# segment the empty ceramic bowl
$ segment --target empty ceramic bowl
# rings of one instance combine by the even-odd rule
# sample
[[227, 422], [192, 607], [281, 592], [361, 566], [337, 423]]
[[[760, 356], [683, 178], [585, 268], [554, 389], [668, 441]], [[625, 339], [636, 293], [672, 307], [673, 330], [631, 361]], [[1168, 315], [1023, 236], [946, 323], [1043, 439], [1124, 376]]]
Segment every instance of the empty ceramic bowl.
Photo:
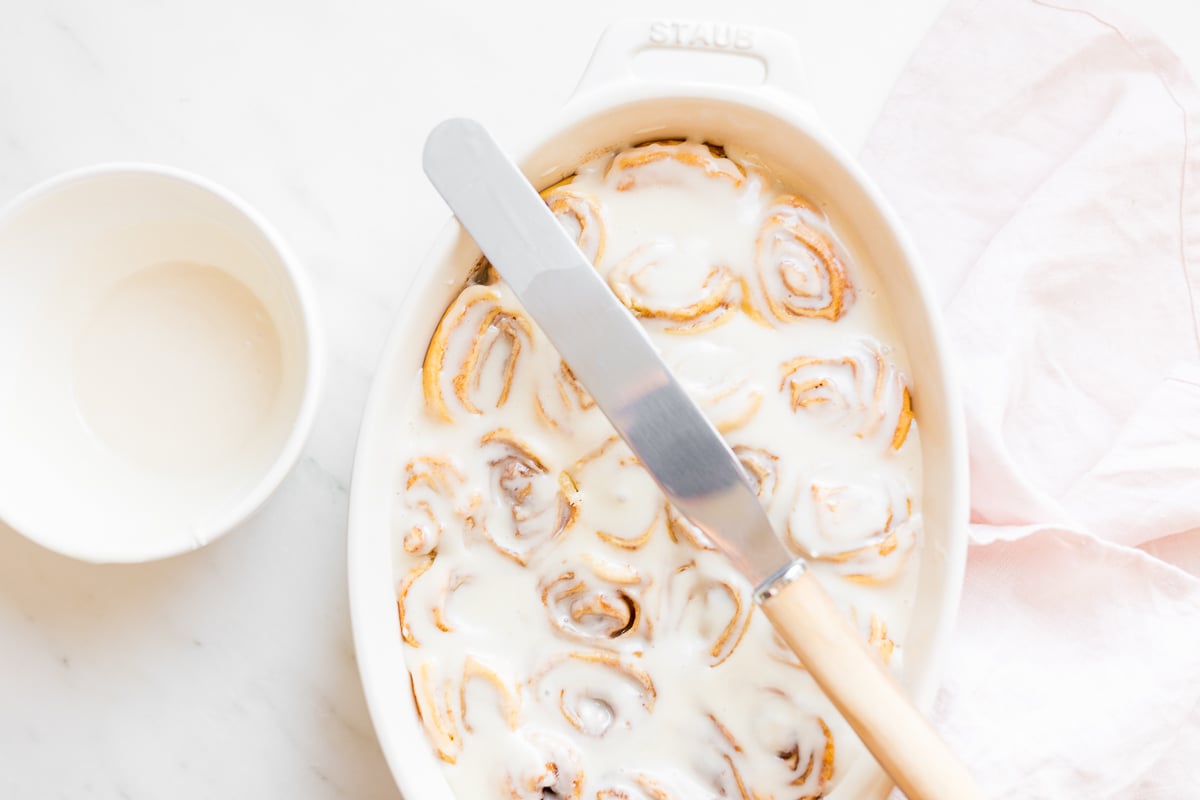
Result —
[[297, 262], [271, 227], [239, 198], [203, 179], [168, 168], [144, 165], [101, 165], [55, 178], [18, 196], [0, 216], [0, 518], [44, 547], [93, 562], [146, 561], [194, 549], [230, 530], [260, 506], [294, 464], [311, 429], [319, 394], [320, 360], [312, 297]]

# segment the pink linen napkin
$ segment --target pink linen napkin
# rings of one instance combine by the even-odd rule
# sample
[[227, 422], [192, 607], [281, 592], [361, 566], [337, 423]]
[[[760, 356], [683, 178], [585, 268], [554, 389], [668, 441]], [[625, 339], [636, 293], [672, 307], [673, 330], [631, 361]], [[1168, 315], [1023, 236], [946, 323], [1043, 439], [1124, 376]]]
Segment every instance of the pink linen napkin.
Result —
[[910, 228], [940, 295], [967, 405], [973, 524], [963, 602], [934, 718], [991, 796], [999, 798], [1182, 800], [1200, 797], [1200, 187], [1200, 98], [1178, 60], [1161, 44], [1098, 5], [1028, 0], [952, 1], [902, 76], [864, 150], [863, 160]]

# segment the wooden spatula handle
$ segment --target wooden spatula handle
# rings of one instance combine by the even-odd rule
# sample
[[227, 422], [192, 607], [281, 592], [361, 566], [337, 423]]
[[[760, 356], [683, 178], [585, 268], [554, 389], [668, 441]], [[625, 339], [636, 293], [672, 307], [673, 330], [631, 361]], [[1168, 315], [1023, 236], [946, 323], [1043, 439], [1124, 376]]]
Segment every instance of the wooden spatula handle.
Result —
[[983, 800], [984, 796], [966, 769], [913, 704], [903, 690], [811, 573], [804, 571], [776, 591], [759, 599], [767, 617], [883, 768], [910, 800]]

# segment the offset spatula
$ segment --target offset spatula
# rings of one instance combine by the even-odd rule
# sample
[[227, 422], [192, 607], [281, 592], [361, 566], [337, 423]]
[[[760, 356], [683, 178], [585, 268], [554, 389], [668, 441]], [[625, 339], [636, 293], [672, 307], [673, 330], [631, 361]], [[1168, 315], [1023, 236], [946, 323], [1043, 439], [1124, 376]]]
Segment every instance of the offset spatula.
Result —
[[646, 332], [612, 294], [596, 270], [555, 219], [531, 185], [481, 125], [468, 119], [443, 121], [429, 136], [424, 149], [424, 170], [449, 206], [677, 509], [693, 521], [756, 588], [754, 600], [881, 765], [911, 800], [972, 800], [983, 797], [970, 776], [800, 560], [793, 560], [782, 544], [733, 452], [659, 358]]

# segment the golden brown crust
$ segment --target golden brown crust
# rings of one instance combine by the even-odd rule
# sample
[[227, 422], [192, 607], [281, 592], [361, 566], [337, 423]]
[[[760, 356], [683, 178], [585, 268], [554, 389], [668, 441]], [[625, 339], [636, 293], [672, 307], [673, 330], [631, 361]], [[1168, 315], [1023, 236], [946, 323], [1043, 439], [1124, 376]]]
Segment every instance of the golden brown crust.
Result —
[[566, 571], [542, 585], [541, 599], [551, 625], [562, 635], [573, 640], [603, 647], [613, 640], [637, 635], [642, 627], [643, 615], [640, 602], [632, 591], [623, 585], [618, 587], [590, 581], [573, 571]]
[[833, 322], [843, 316], [853, 298], [853, 288], [844, 263], [832, 241], [818, 226], [815, 209], [807, 200], [793, 195], [784, 195], [777, 200], [774, 211], [763, 225], [757, 240], [756, 266], [760, 289], [770, 314], [777, 320], [785, 323], [804, 318], [821, 318]]
[[[435, 418], [446, 423], [453, 423], [454, 415], [446, 396], [445, 378], [450, 375], [450, 387], [460, 410], [476, 415], [484, 413], [475, 397], [480, 388], [480, 377], [487, 363], [497, 352], [497, 346], [503, 347], [502, 379], [496, 396], [489, 401], [493, 408], [503, 407], [508, 400], [523, 349], [532, 347], [533, 327], [525, 313], [514, 306], [504, 305], [499, 290], [494, 286], [470, 285], [463, 290], [443, 315], [430, 342], [422, 367], [422, 385], [428, 412]], [[466, 350], [457, 363], [447, 363], [453, 343], [460, 337], [469, 337]]]
[[402, 530], [402, 547], [408, 554], [425, 555], [437, 548], [445, 527], [447, 517], [464, 516], [457, 506], [459, 495], [467, 477], [447, 458], [425, 455], [410, 460], [405, 466], [404, 477], [403, 500], [398, 521]]
[[463, 742], [462, 733], [453, 704], [454, 695], [451, 681], [440, 677], [434, 664], [426, 661], [410, 672], [418, 716], [423, 724], [438, 757], [450, 764], [455, 763], [462, 750]]
[[606, 243], [606, 232], [603, 212], [596, 198], [570, 188], [569, 181], [556, 184], [540, 194], [552, 212], [569, 232], [574, 234], [577, 245], [593, 264], [598, 263], [604, 254]]
[[474, 680], [482, 680], [494, 689], [499, 699], [503, 717], [511, 730], [516, 730], [520, 722], [521, 701], [519, 685], [511, 686], [500, 678], [494, 670], [473, 656], [468, 655], [464, 663], [463, 676], [460, 688], [460, 703], [463, 725], [467, 732], [473, 731], [468, 716], [467, 692], [470, 682]]
[[503, 498], [509, 513], [498, 518], [492, 514], [480, 527], [482, 535], [504, 556], [524, 567], [535, 552], [557, 537], [574, 524], [577, 514], [577, 507], [572, 491], [574, 480], [565, 472], [554, 473], [526, 442], [519, 439], [507, 428], [499, 428], [482, 436], [480, 445], [487, 458], [491, 473], [493, 497]]
[[780, 368], [779, 390], [786, 393], [791, 409], [797, 413], [825, 414], [834, 419], [845, 420], [854, 426], [854, 435], [862, 439], [882, 438], [880, 446], [888, 452], [897, 452], [907, 439], [915, 419], [910, 394], [903, 377], [888, 361], [880, 344], [864, 339], [852, 352], [834, 356], [804, 355], [784, 362]]
[[401, 635], [404, 642], [414, 648], [420, 648], [420, 643], [413, 634], [409, 623], [407, 605], [409, 593], [417, 579], [431, 568], [436, 557], [436, 551], [408, 571], [401, 582], [397, 594], [397, 608]]
[[668, 333], [691, 334], [704, 332], [727, 322], [741, 307], [741, 285], [730, 268], [724, 265], [711, 266], [695, 288], [693, 300], [673, 301], [655, 297], [650, 282], [659, 265], [656, 246], [648, 245], [636, 249], [608, 272], [607, 281], [614, 294], [628, 309], [641, 318], [661, 321], [666, 325], [661, 329]]
[[638, 146], [618, 153], [608, 167], [606, 179], [615, 181], [618, 191], [627, 191], [650, 182], [641, 170], [646, 167], [662, 161], [670, 160], [696, 170], [707, 178], [728, 182], [734, 188], [742, 187], [745, 177], [745, 171], [741, 166], [727, 158], [723, 149], [701, 144], [676, 140], [661, 140]]
[[[811, 512], [791, 515], [787, 521], [785, 541], [795, 552], [811, 561], [829, 564], [838, 575], [850, 581], [867, 585], [877, 585], [892, 580], [903, 568], [915, 547], [919, 522], [911, 517], [912, 501], [910, 497], [897, 497], [888, 484], [863, 483], [854, 485], [837, 482], [813, 482], [809, 487]], [[864, 518], [874, 521], [872, 528], [858, 531], [853, 543], [847, 544], [842, 534], [839, 514], [846, 508], [873, 501], [872, 512]]]
[[524, 735], [525, 740], [541, 755], [540, 763], [528, 772], [510, 771], [505, 777], [504, 784], [508, 800], [546, 800], [551, 797], [561, 800], [582, 800], [585, 774], [582, 760], [578, 752], [565, 739], [540, 731], [535, 731]]
[[[657, 699], [657, 690], [651, 676], [637, 664], [637, 659], [624, 657], [610, 651], [597, 649], [559, 654], [547, 659], [529, 680], [539, 698], [544, 702], [553, 702], [564, 720], [577, 732], [590, 737], [602, 737], [614, 726], [629, 727], [653, 712]], [[636, 691], [636, 707], [622, 706], [623, 702], [631, 702], [628, 693], [609, 690], [614, 683]], [[577, 678], [560, 687], [555, 681], [564, 678]]]

